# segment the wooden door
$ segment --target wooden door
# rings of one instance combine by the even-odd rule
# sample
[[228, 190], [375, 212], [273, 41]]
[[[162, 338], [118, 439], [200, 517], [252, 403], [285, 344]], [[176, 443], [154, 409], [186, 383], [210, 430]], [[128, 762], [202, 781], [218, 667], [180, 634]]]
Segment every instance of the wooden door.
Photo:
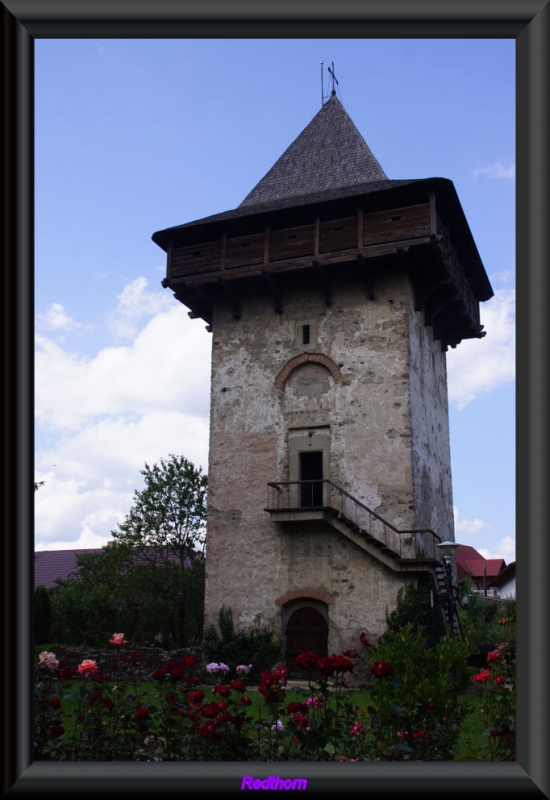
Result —
[[300, 669], [296, 667], [295, 658], [302, 652], [312, 652], [320, 656], [327, 656], [328, 636], [328, 627], [324, 617], [316, 608], [306, 606], [297, 610], [290, 616], [286, 630], [286, 663], [292, 672], [299, 673]]
[[323, 506], [323, 463], [323, 451], [307, 451], [299, 453], [300, 463], [300, 481], [302, 482], [300, 488], [300, 505], [302, 508], [307, 507], [319, 507]]

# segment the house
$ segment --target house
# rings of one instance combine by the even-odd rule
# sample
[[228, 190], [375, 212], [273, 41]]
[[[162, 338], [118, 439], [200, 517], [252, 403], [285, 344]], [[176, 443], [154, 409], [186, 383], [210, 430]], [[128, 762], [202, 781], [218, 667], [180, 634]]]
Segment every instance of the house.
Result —
[[514, 561], [507, 565], [497, 576], [491, 580], [490, 585], [491, 588], [495, 588], [499, 597], [503, 599], [516, 596], [516, 562]]
[[504, 559], [486, 559], [473, 547], [466, 545], [459, 545], [456, 549], [457, 577], [459, 581], [471, 578], [473, 590], [476, 593], [492, 597], [499, 597], [498, 586], [495, 582], [507, 567]]
[[[88, 548], [90, 549], [54, 550], [34, 551], [34, 589], [41, 585], [51, 593], [59, 588], [59, 581], [68, 579], [78, 573], [79, 569], [77, 562], [79, 556], [87, 554], [101, 554], [105, 548]], [[186, 559], [185, 566], [192, 566], [198, 553]]]
[[103, 550], [100, 548], [96, 549], [53, 550], [35, 551], [34, 556], [34, 587], [43, 586], [51, 593], [58, 589], [60, 580], [65, 580], [78, 571], [77, 558], [78, 556], [90, 553], [99, 553]]

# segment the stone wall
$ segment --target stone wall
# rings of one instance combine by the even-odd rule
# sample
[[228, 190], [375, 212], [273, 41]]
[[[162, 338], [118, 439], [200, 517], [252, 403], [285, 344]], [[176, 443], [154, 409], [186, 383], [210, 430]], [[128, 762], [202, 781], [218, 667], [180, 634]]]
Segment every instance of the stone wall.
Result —
[[[327, 437], [328, 477], [396, 526], [402, 528], [447, 523], [452, 511], [448, 457], [444, 357], [438, 344], [431, 342], [421, 315], [412, 309], [412, 292], [405, 274], [390, 273], [377, 283], [375, 301], [368, 300], [363, 284], [346, 277], [332, 287], [332, 304], [327, 307], [321, 290], [302, 284], [283, 294], [283, 313], [277, 314], [270, 296], [259, 289], [242, 298], [242, 319], [233, 319], [228, 305], [215, 306], [213, 325], [208, 531], [206, 549], [206, 624], [215, 623], [221, 604], [231, 606], [237, 629], [259, 622], [272, 626], [277, 634], [283, 633], [285, 605], [279, 600], [292, 594], [294, 604], [325, 597], [324, 607], [329, 620], [329, 653], [356, 646], [360, 631], [376, 637], [384, 630], [386, 608], [393, 609], [399, 587], [412, 578], [394, 572], [325, 523], [297, 523], [294, 527], [275, 523], [266, 511], [268, 482], [291, 479], [291, 437], [322, 431]], [[301, 331], [309, 325], [309, 343], [302, 344]]]

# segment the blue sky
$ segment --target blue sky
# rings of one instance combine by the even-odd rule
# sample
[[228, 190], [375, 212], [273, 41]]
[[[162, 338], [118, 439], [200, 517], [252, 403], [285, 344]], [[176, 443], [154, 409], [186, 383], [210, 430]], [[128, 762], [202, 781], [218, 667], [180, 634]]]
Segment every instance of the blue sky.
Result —
[[39, 550], [103, 546], [130, 509], [134, 490], [142, 486], [141, 468], [177, 452], [207, 470], [210, 357], [210, 337], [201, 320], [190, 321], [185, 308], [160, 286], [165, 273], [165, 255], [150, 239], [155, 231], [235, 208], [321, 108], [321, 60], [325, 95], [329, 90], [328, 66], [334, 61], [338, 96], [390, 179], [445, 177], [453, 181], [496, 295], [480, 309], [487, 337], [464, 342], [448, 353], [452, 469], [456, 541], [473, 546], [486, 556], [515, 560], [515, 40], [326, 39], [196, 40], [37, 39], [35, 43], [35, 145], [36, 479], [46, 483], [36, 494], [35, 548]]

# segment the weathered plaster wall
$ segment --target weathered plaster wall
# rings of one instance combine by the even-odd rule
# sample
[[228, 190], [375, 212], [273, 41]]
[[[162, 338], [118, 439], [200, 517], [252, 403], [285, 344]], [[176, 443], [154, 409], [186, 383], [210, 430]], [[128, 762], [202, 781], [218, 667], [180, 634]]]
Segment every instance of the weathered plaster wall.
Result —
[[429, 527], [441, 536], [442, 540], [454, 540], [454, 528], [450, 450], [446, 356], [439, 341], [433, 340], [433, 327], [424, 325], [423, 313], [414, 312], [412, 290], [409, 294], [410, 346], [410, 390], [413, 474], [415, 513], [414, 525], [418, 528]]
[[[427, 426], [431, 417], [422, 411], [424, 399], [410, 398], [409, 388], [428, 397], [441, 391], [429, 383], [442, 374], [439, 363], [430, 371], [422, 320], [410, 324], [411, 299], [409, 286], [405, 275], [391, 275], [377, 283], [377, 300], [368, 301], [362, 284], [345, 280], [333, 288], [332, 306], [326, 307], [320, 289], [303, 287], [283, 296], [283, 314], [277, 314], [267, 293], [251, 294], [242, 301], [242, 319], [234, 320], [227, 306], [215, 307], [213, 328], [206, 603], [206, 623], [215, 622], [222, 603], [232, 607], [237, 626], [247, 627], [259, 619], [281, 629], [282, 613], [278, 599], [309, 590], [328, 600], [329, 651], [357, 644], [351, 639], [363, 630], [378, 636], [384, 627], [386, 605], [393, 607], [399, 586], [407, 579], [387, 568], [323, 522], [292, 526], [275, 524], [266, 511], [268, 481], [289, 480], [289, 436], [303, 428], [327, 425], [330, 433], [330, 479], [399, 527], [413, 527], [415, 520], [414, 499], [422, 501], [422, 520], [436, 491], [433, 472], [428, 472], [429, 493], [418, 478], [430, 449], [429, 435], [413, 436], [411, 421]], [[333, 373], [316, 361], [304, 363], [289, 374], [282, 390], [275, 385], [277, 377], [287, 362], [301, 353], [318, 353], [333, 360]], [[301, 345], [302, 326], [310, 326], [310, 343]], [[414, 455], [410, 448], [417, 440], [422, 453]], [[411, 379], [411, 366], [422, 374]]]

